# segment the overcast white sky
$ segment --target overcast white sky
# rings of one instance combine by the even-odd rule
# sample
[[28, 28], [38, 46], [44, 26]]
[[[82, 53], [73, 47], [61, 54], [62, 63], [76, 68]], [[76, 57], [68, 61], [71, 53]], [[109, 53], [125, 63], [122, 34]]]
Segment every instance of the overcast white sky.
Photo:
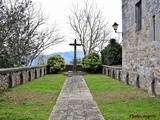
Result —
[[[41, 6], [44, 16], [48, 17], [48, 24], [51, 24], [56, 22], [58, 25], [60, 29], [62, 34], [65, 36], [66, 42], [63, 43], [59, 45], [54, 46], [44, 52], [44, 54], [48, 54], [57, 52], [72, 51], [73, 49], [73, 47], [68, 45], [68, 44], [73, 42], [74, 40], [74, 38], [69, 35], [71, 30], [68, 24], [67, 23], [67, 16], [69, 15], [71, 6], [72, 6], [72, 3], [76, 3], [81, 4], [82, 2], [82, 0], [33, 0], [35, 3]], [[88, 0], [89, 2], [97, 4], [99, 9], [102, 9], [104, 15], [108, 21], [111, 26], [114, 22], [117, 22], [119, 25], [118, 31], [121, 31], [122, 27], [122, 23], [121, 6], [121, 0]], [[79, 49], [81, 49], [80, 47]]]

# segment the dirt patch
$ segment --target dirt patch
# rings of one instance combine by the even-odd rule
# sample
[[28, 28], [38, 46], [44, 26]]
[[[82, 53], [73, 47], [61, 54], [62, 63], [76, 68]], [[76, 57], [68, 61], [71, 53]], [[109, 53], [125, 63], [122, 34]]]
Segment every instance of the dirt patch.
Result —
[[98, 92], [92, 93], [93, 96], [96, 101], [103, 100], [120, 99], [130, 99], [141, 98], [145, 98], [153, 96], [144, 91], [139, 91], [135, 90], [137, 91], [119, 91], [105, 92]]
[[15, 102], [28, 101], [32, 101], [47, 100], [53, 100], [57, 98], [57, 95], [52, 93], [38, 92], [23, 91], [9, 91], [11, 92], [6, 92], [2, 95], [0, 96], [1, 98], [4, 97], [2, 98], [6, 97], [8, 99], [7, 102]]

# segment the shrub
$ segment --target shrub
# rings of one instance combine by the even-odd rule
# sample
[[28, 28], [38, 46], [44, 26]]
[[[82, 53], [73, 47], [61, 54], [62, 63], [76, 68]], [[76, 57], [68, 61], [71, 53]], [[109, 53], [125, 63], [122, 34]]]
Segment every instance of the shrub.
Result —
[[99, 72], [100, 68], [101, 70], [102, 65], [101, 60], [98, 54], [93, 52], [91, 53], [87, 56], [82, 59], [82, 67], [83, 67], [85, 71], [90, 72], [94, 72], [92, 73]]
[[107, 47], [104, 47], [106, 48], [102, 50], [101, 53], [102, 60], [102, 64], [107, 65], [121, 65], [122, 63], [122, 46], [118, 43], [117, 43], [115, 39], [111, 39], [109, 45], [108, 43]]
[[47, 63], [50, 67], [52, 72], [57, 73], [60, 71], [64, 70], [66, 66], [64, 58], [59, 55], [56, 55], [49, 57], [47, 61]]

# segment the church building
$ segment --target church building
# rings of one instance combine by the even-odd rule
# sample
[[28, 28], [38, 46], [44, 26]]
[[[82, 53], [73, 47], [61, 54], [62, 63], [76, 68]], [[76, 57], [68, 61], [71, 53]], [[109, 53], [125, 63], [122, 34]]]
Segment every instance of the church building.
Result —
[[123, 81], [129, 84], [130, 84], [147, 89], [149, 93], [159, 94], [160, 96], [160, 0], [122, 0], [122, 23], [123, 29], [122, 27], [123, 35], [123, 61], [122, 63]]

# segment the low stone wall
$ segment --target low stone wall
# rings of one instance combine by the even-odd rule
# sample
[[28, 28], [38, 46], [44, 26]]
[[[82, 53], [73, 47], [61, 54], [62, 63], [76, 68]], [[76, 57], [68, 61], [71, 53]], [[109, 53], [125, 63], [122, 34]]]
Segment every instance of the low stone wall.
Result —
[[[62, 72], [73, 71], [73, 65], [71, 64], [67, 64], [66, 67]], [[77, 67], [77, 71], [83, 71], [82, 65], [78, 64]], [[48, 68], [48, 73], [50, 74], [54, 74], [54, 71], [53, 73], [51, 69], [48, 65], [47, 70]]]
[[113, 66], [103, 65], [103, 67], [102, 71], [104, 75], [111, 76], [113, 78], [117, 79], [118, 80], [122, 80], [122, 67], [118, 66]]
[[[63, 71], [73, 71], [73, 65], [71, 64], [67, 64], [65, 70]], [[82, 65], [78, 64], [77, 67], [77, 71], [83, 71]]]
[[47, 66], [37, 66], [33, 67], [22, 67], [12, 68], [4, 69], [0, 69], [0, 89], [3, 90], [9, 88], [14, 87], [18, 85], [21, 85], [27, 82], [32, 81], [32, 80], [42, 76], [46, 74], [47, 74]]
[[150, 75], [150, 78], [148, 80], [148, 92], [153, 94], [160, 95], [160, 70], [158, 69], [153, 69]]
[[126, 71], [122, 70], [122, 67], [117, 66], [113, 66], [103, 65], [103, 71], [102, 71], [104, 75], [107, 75], [111, 77], [121, 81], [127, 84], [127, 85], [131, 85], [146, 89], [147, 91], [148, 89], [148, 93], [159, 95], [160, 95], [160, 71], [159, 69], [155, 69], [150, 73], [149, 78], [146, 78], [142, 75], [140, 75], [136, 72], [130, 71]]
[[[27, 82], [32, 81], [32, 80], [42, 76], [46, 74], [52, 73], [50, 67], [46, 65], [42, 66], [38, 66], [30, 67], [20, 67], [14, 68], [0, 69], [0, 89], [3, 90], [5, 89], [14, 87], [18, 85], [21, 85]], [[66, 69], [63, 71], [72, 71], [73, 69], [73, 65], [66, 65]], [[81, 65], [77, 65], [77, 71], [83, 71], [83, 69]]]

